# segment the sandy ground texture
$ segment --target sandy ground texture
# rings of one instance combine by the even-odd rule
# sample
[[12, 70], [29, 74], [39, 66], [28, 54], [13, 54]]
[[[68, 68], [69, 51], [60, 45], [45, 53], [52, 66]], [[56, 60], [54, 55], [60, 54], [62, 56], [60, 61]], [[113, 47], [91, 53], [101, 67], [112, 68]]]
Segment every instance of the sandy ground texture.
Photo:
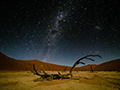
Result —
[[[120, 90], [120, 72], [106, 72], [108, 71], [102, 72], [104, 71], [89, 73], [91, 72], [85, 71], [75, 71], [74, 70], [72, 79], [58, 79], [50, 81], [39, 81], [40, 76], [35, 75], [29, 71], [14, 72], [6, 71], [1, 71], [0, 74], [0, 90]], [[47, 73], [51, 74], [56, 73], [58, 72], [54, 71], [47, 71]], [[67, 73], [69, 72], [65, 72], [61, 71], [61, 74]], [[39, 80], [35, 82], [34, 82], [35, 80]]]

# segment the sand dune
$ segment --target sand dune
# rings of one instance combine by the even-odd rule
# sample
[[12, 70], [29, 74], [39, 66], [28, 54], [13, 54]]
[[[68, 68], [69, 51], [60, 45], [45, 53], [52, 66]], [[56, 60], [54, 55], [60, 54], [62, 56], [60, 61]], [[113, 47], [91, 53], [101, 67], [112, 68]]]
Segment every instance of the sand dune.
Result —
[[[33, 70], [33, 64], [35, 64], [36, 70], [41, 70], [41, 65], [43, 65], [44, 70], [51, 70], [49, 71], [56, 70], [64, 70], [64, 69], [66, 66], [57, 65], [43, 62], [42, 61], [34, 60], [27, 60], [29, 61], [22, 60], [18, 60], [8, 57], [5, 55], [1, 53], [0, 54], [0, 70], [6, 70], [10, 71], [8, 70], [19, 71], [26, 71]], [[71, 68], [69, 67], [67, 67], [67, 70]]]
[[92, 65], [88, 65], [80, 67], [77, 67], [73, 70], [78, 71], [90, 71], [91, 70], [90, 66], [92, 66], [93, 70], [97, 65], [93, 64]]
[[[28, 61], [24, 60], [18, 60], [8, 57], [2, 53], [0, 51], [0, 70], [15, 71], [29, 71], [33, 70], [33, 64], [35, 64], [36, 70], [41, 70], [41, 65], [43, 65], [44, 70], [53, 71], [58, 71], [56, 70], [62, 71], [64, 70], [66, 66], [57, 65], [43, 62], [42, 61], [34, 60], [26, 60]], [[118, 60], [113, 60], [108, 62], [97, 65], [92, 65], [93, 70], [98, 71], [120, 71], [120, 64], [119, 66], [120, 62], [120, 59], [116, 59]], [[92, 70], [90, 68], [91, 65], [85, 65], [87, 66], [77, 67], [73, 70], [78, 71], [88, 71]], [[67, 71], [70, 70], [71, 67], [67, 67], [66, 69]]]
[[117, 60], [114, 60], [107, 62], [97, 65], [94, 69], [98, 71], [120, 71], [120, 59], [115, 59]]

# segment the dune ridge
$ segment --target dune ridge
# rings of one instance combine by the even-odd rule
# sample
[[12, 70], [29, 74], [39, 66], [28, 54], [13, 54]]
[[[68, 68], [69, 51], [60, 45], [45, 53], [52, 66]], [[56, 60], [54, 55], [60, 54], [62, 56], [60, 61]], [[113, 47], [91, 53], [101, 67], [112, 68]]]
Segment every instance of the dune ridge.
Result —
[[[24, 60], [17, 60], [9, 57], [0, 52], [0, 70], [3, 71], [1, 70], [5, 71], [3, 70], [10, 71], [32, 71], [33, 69], [33, 64], [35, 64], [36, 70], [41, 70], [41, 65], [43, 65], [44, 70], [51, 71], [58, 71], [56, 70], [62, 71], [64, 70], [66, 66], [58, 65], [44, 62], [36, 60], [26, 60], [28, 61]], [[120, 59], [116, 59], [118, 60], [112, 60], [108, 62], [103, 63], [98, 65], [92, 64], [92, 66], [93, 70], [96, 71], [120, 71], [120, 64], [119, 66], [120, 62]], [[91, 69], [90, 67], [91, 65], [84, 65], [86, 66], [79, 67], [75, 67], [75, 69], [73, 70], [78, 71], [90, 71]], [[67, 71], [69, 71], [71, 67], [67, 67], [66, 70]]]

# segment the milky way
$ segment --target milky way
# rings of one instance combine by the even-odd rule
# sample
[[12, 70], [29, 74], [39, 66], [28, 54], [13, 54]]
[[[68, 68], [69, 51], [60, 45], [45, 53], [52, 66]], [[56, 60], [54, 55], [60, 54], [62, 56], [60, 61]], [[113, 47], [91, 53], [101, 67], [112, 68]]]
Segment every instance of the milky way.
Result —
[[0, 52], [1, 52], [8, 56], [16, 59], [29, 60], [37, 59], [38, 60], [56, 64], [65, 65], [73, 65], [74, 62], [81, 57], [82, 57], [89, 54], [98, 54], [102, 56], [103, 60], [95, 58], [96, 60], [95, 62], [91, 62], [85, 61], [86, 64], [98, 64], [115, 59], [116, 59], [120, 58], [120, 29], [119, 31], [120, 26], [119, 25], [120, 21], [119, 16], [119, 11], [120, 13], [118, 2], [119, 4], [119, 0], [115, 0], [113, 1], [111, 0], [107, 1], [103, 0], [99, 1], [91, 0], [58, 0], [60, 1], [54, 0], [47, 1], [41, 0], [33, 0], [29, 1], [23, 1], [25, 2], [19, 1], [10, 1], [12, 2], [5, 1], [1, 1], [0, 10], [0, 46]]
[[[50, 54], [51, 56], [51, 52], [54, 52], [58, 49], [56, 45], [60, 38], [61, 38], [61, 34], [64, 32], [62, 27], [64, 26], [62, 24], [66, 23], [65, 22], [65, 17], [67, 16], [67, 12], [63, 12], [66, 10], [62, 10], [59, 8], [56, 12], [58, 13], [54, 15], [56, 16], [53, 17], [53, 19], [50, 24], [51, 24], [48, 29], [48, 31], [47, 36], [46, 36], [44, 41], [48, 46], [46, 54], [43, 60], [44, 61], [45, 61], [51, 57]], [[43, 46], [45, 46], [44, 43]]]

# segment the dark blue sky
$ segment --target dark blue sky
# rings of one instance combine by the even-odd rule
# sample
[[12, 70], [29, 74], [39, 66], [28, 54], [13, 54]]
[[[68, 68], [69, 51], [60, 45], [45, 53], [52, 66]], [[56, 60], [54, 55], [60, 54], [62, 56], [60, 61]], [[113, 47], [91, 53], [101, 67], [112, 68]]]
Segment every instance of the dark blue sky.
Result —
[[95, 0], [45, 0], [37, 0], [21, 1], [11, 0], [13, 1], [3, 0], [5, 1], [0, 1], [0, 37], [0, 52], [1, 52], [8, 56], [16, 59], [27, 60], [31, 60], [35, 59], [46, 62], [51, 63], [62, 65], [73, 65], [74, 62], [80, 58], [86, 55], [91, 54], [97, 54], [101, 55], [104, 59], [94, 58], [96, 61], [92, 62], [92, 61], [83, 60], [87, 64], [99, 64], [108, 61], [120, 58], [120, 22], [119, 13], [120, 11], [118, 3], [119, 3], [119, 0], [108, 0], [110, 1], [102, 0], [97, 1]]

